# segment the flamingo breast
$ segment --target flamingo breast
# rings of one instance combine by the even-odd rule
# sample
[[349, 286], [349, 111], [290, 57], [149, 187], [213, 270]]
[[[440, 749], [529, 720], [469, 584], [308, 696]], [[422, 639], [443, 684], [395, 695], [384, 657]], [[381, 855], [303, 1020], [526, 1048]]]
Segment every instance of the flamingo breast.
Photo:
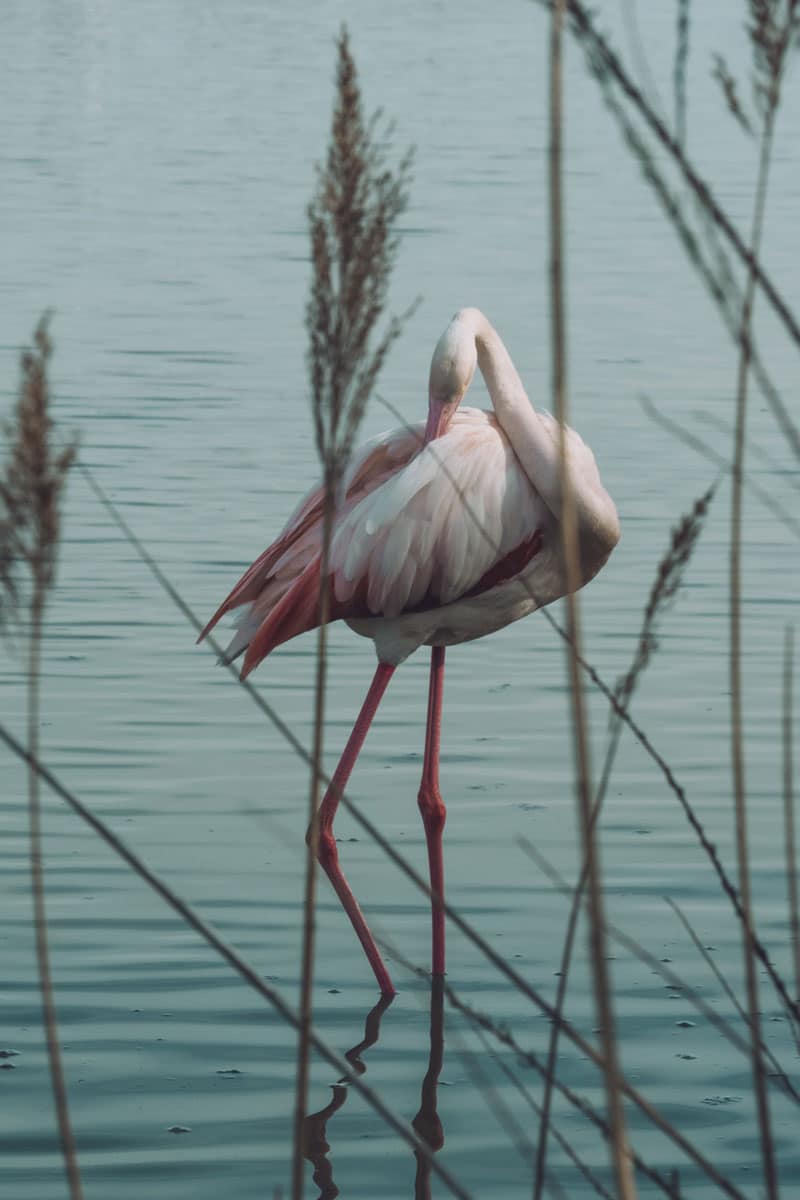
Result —
[[336, 614], [348, 618], [377, 616], [392, 620], [406, 613], [446, 606], [461, 598], [489, 588], [521, 570], [540, 547], [543, 530], [553, 522], [551, 514], [523, 470], [494, 415], [475, 409], [460, 409], [445, 435], [425, 446], [414, 459], [346, 511], [337, 522], [331, 546], [330, 568]]

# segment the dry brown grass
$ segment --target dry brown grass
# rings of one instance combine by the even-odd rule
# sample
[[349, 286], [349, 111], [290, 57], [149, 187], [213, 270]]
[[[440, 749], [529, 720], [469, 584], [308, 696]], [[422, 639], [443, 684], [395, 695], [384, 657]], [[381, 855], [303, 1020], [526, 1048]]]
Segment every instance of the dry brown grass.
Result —
[[[75, 443], [54, 447], [48, 368], [52, 347], [45, 315], [35, 330], [33, 348], [24, 350], [21, 357], [21, 380], [13, 419], [5, 427], [9, 450], [0, 478], [0, 629], [24, 626], [28, 655], [27, 684], [27, 746], [32, 759], [38, 759], [40, 712], [40, 670], [43, 621], [48, 595], [55, 581], [60, 538], [60, 502], [66, 478], [75, 458]], [[83, 1194], [59, 1044], [57, 1016], [50, 966], [42, 848], [41, 813], [38, 773], [29, 766], [28, 777], [29, 846], [36, 953], [50, 1075], [64, 1165], [72, 1200], [81, 1200]]]
[[393, 170], [388, 166], [378, 133], [378, 115], [365, 122], [355, 65], [346, 28], [339, 35], [336, 77], [336, 99], [326, 162], [318, 169], [316, 192], [308, 210], [311, 243], [312, 283], [305, 319], [309, 337], [308, 364], [315, 435], [323, 472], [324, 493], [312, 764], [309, 796], [300, 1005], [300, 1031], [297, 1066], [292, 1200], [301, 1200], [303, 1187], [303, 1134], [306, 1110], [315, 927], [316, 879], [327, 663], [328, 557], [338, 489], [369, 398], [390, 348], [401, 332], [403, 320], [394, 316], [376, 342], [376, 329], [384, 313], [398, 242], [396, 224], [408, 201], [410, 154]]
[[562, 98], [562, 47], [566, 0], [554, 0], [551, 20], [549, 110], [549, 200], [552, 407], [559, 424], [560, 475], [563, 482], [560, 530], [566, 574], [567, 658], [572, 721], [576, 803], [586, 877], [589, 956], [592, 968], [596, 1014], [602, 1051], [611, 1161], [619, 1200], [634, 1200], [636, 1194], [620, 1079], [612, 986], [605, 944], [605, 928], [600, 851], [592, 815], [592, 791], [588, 720], [580, 668], [581, 648], [580, 608], [577, 593], [580, 583], [577, 513], [573, 483], [567, 468], [567, 443], [568, 399], [564, 248], [564, 217], [562, 147], [564, 108]]

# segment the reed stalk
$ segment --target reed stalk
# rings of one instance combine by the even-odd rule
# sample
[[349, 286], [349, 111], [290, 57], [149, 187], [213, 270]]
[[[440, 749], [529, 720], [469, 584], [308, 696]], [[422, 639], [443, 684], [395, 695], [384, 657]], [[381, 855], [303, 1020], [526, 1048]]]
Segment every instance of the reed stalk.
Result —
[[556, 0], [552, 9], [550, 43], [549, 140], [550, 289], [553, 409], [559, 425], [559, 448], [562, 488], [561, 535], [567, 582], [567, 650], [576, 773], [576, 799], [583, 857], [586, 863], [590, 958], [592, 966], [596, 1011], [600, 1030], [612, 1166], [620, 1200], [633, 1200], [636, 1194], [626, 1133], [618, 1064], [611, 984], [606, 955], [600, 858], [592, 816], [591, 774], [587, 720], [579, 660], [581, 645], [579, 606], [576, 593], [580, 585], [580, 573], [575, 495], [567, 458], [567, 367], [563, 251], [563, 195], [562, 140], [564, 116], [562, 98], [562, 49], [565, 0]]
[[[311, 1042], [313, 967], [316, 929], [316, 870], [319, 841], [318, 815], [320, 800], [327, 663], [327, 634], [329, 595], [327, 588], [321, 586], [319, 598], [319, 627], [317, 636], [311, 777], [309, 791], [307, 848], [303, 903], [303, 936], [302, 940], [298, 1051], [295, 1095], [292, 1200], [302, 1200], [306, 1133], [307, 1124], [309, 1055]], [[327, 478], [324, 493], [323, 526], [321, 557], [321, 580], [326, 579], [335, 496]]]
[[793, 0], [788, 0], [785, 30], [778, 25], [779, 0], [750, 0], [750, 32], [753, 47], [756, 87], [763, 111], [758, 173], [749, 249], [750, 259], [741, 317], [740, 354], [737, 375], [730, 537], [729, 579], [729, 663], [731, 730], [731, 760], [734, 792], [736, 844], [741, 904], [745, 919], [742, 940], [748, 1018], [753, 1049], [751, 1060], [765, 1186], [769, 1200], [777, 1200], [778, 1186], [766, 1083], [760, 1047], [762, 1042], [756, 958], [752, 938], [753, 920], [747, 830], [741, 631], [741, 586], [743, 483], [748, 380], [750, 364], [750, 334], [756, 291], [755, 265], [760, 255], [776, 114], [778, 109], [783, 61], [791, 33]]
[[[785, 475], [785, 464], [775, 455], [763, 448], [760, 444], [746, 439], [745, 444], [747, 456], [760, 460], [773, 474], [785, 476], [781, 482], [793, 490], [800, 492], [800, 478]], [[715, 413], [704, 409], [696, 409], [693, 413], [694, 417], [732, 441], [733, 437], [733, 425]], [[749, 487], [750, 482], [745, 473], [745, 481]]]
[[[640, 675], [649, 663], [658, 646], [656, 633], [659, 617], [675, 596], [681, 584], [684, 572], [697, 543], [713, 492], [713, 487], [697, 500], [691, 511], [673, 529], [668, 549], [660, 561], [647, 603], [632, 663], [627, 673], [618, 682], [614, 692], [627, 712]], [[551, 1029], [542, 1105], [542, 1118], [539, 1124], [534, 1181], [534, 1200], [540, 1200], [545, 1180], [545, 1168], [552, 1094], [552, 1085], [560, 1030], [558, 1022], [554, 1022]], [[559, 1015], [563, 1013], [579, 913], [588, 877], [588, 862], [584, 859], [578, 881], [573, 891], [559, 968], [555, 1007]], [[595, 831], [610, 779], [623, 727], [622, 718], [612, 711], [610, 732], [600, 782], [593, 802], [590, 827]]]
[[[58, 451], [53, 447], [48, 364], [52, 350], [47, 315], [41, 319], [35, 332], [33, 349], [22, 352], [22, 376], [14, 419], [6, 428], [11, 450], [0, 481], [0, 624], [5, 628], [27, 601], [27, 745], [32, 761], [39, 758], [41, 652], [44, 615], [48, 596], [54, 584], [60, 537], [60, 496], [76, 450], [73, 443]], [[43, 858], [41, 805], [38, 773], [29, 763], [28, 780], [29, 853], [37, 967], [52, 1093], [63, 1160], [71, 1199], [82, 1200], [83, 1192], [59, 1042], [58, 1024], [49, 954]]]
[[784, 652], [782, 722], [784, 838], [789, 917], [795, 988], [795, 994], [800, 1000], [800, 903], [798, 899], [798, 887], [794, 803], [793, 768], [793, 684], [794, 628], [788, 625], [785, 631]]
[[690, 6], [689, 0], [677, 0], [677, 14], [676, 47], [673, 71], [673, 84], [675, 108], [674, 126], [678, 145], [684, 150], [686, 145], [687, 123], [686, 81], [689, 50], [689, 28]]
[[364, 122], [355, 62], [350, 51], [348, 33], [343, 27], [337, 45], [336, 99], [326, 162], [318, 171], [316, 191], [308, 210], [312, 267], [311, 292], [305, 316], [309, 339], [308, 364], [312, 409], [317, 447], [323, 470], [323, 509], [312, 761], [309, 794], [301, 976], [300, 1019], [296, 1082], [292, 1199], [303, 1200], [303, 1134], [306, 1110], [315, 928], [316, 878], [327, 664], [327, 626], [330, 610], [328, 562], [339, 489], [365, 408], [388, 350], [401, 331], [402, 319], [393, 318], [374, 347], [372, 337], [386, 305], [389, 282], [398, 242], [394, 227], [406, 205], [410, 159], [407, 154], [395, 171], [388, 169], [375, 133], [376, 121]]
[[[491, 1016], [478, 1010], [460, 998], [450, 985], [444, 984], [449, 1003], [476, 1024], [486, 1030], [501, 1044], [512, 1050], [519, 1060], [543, 1075], [547, 1068], [536, 1054], [524, 1048], [507, 1026], [498, 1024]], [[734, 1200], [746, 1200], [741, 1191], [716, 1168], [713, 1163], [695, 1149], [689, 1141], [672, 1126], [659, 1117], [655, 1122], [679, 1146], [689, 1159], [705, 1173], [716, 1185], [719, 1190]], [[612, 1132], [607, 1121], [573, 1089], [559, 1080], [555, 1080], [555, 1086], [566, 1099], [600, 1130], [607, 1141], [611, 1140]], [[631, 1161], [638, 1171], [645, 1175], [670, 1197], [676, 1197], [675, 1187], [657, 1169], [650, 1166], [635, 1150], [631, 1150]], [[645, 1101], [645, 1110], [649, 1107]]]
[[[646, 396], [642, 396], [640, 400], [642, 407], [649, 417], [679, 441], [716, 466], [722, 473], [733, 474], [733, 464], [729, 458], [721, 454], [691, 430], [670, 418]], [[769, 491], [761, 485], [756, 477], [742, 469], [742, 479], [752, 493], [766, 509], [796, 537], [800, 537], [800, 520], [775, 499]]]

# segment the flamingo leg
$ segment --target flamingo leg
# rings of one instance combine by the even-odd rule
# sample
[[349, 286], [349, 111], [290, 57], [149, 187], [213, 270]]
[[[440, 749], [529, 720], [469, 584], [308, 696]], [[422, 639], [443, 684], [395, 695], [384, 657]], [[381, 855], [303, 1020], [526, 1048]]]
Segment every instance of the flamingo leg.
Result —
[[332, 827], [336, 811], [377, 709], [395, 669], [391, 664], [379, 663], [363, 705], [319, 810], [319, 827], [318, 858], [347, 914], [364, 950], [382, 993], [388, 996], [395, 995], [394, 986], [358, 903], [339, 865], [338, 851]]
[[432, 898], [432, 970], [434, 977], [445, 973], [445, 916], [442, 904], [444, 896], [444, 878], [442, 838], [446, 817], [446, 809], [439, 790], [439, 760], [444, 673], [445, 647], [436, 645], [432, 648], [426, 735], [422, 780], [417, 798], [425, 830], [428, 852]]

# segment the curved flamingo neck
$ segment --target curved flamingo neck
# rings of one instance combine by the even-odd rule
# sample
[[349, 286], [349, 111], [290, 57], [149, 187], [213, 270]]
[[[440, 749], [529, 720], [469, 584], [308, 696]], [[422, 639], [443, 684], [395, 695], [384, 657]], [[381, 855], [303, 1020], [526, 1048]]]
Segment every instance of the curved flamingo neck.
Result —
[[484, 379], [500, 425], [505, 425], [504, 417], [511, 417], [513, 413], [530, 407], [521, 379], [501, 338], [483, 313], [478, 308], [464, 308], [457, 313], [438, 342], [432, 359], [429, 392], [429, 410], [424, 439], [425, 445], [443, 435], [469, 386], [477, 364]]
[[494, 409], [499, 421], [503, 426], [503, 416], [510, 409], [516, 410], [522, 405], [529, 409], [530, 404], [522, 382], [508, 351], [498, 333], [481, 312], [475, 311], [478, 318], [474, 334], [478, 359], [478, 365], [485, 382]]

